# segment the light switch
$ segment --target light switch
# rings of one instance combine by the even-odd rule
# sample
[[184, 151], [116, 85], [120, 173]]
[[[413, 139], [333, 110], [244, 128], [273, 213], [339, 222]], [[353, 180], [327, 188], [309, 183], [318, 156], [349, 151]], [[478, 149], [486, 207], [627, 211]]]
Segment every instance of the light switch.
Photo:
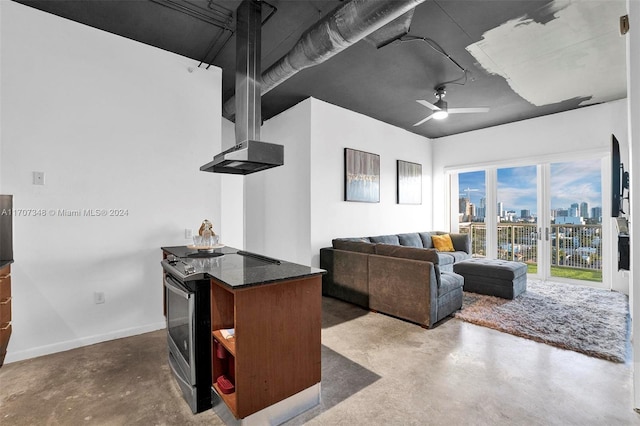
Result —
[[36, 185], [44, 185], [45, 183], [45, 173], [43, 172], [38, 172], [34, 171], [33, 174], [33, 184]]

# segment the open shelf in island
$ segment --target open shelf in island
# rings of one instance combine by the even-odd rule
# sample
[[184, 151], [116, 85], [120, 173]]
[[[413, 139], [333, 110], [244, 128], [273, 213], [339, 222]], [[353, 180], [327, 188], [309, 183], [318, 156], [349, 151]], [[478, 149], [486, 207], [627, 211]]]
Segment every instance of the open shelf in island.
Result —
[[[234, 289], [215, 279], [211, 279], [212, 377], [213, 388], [237, 419], [242, 419], [319, 383], [321, 379], [321, 275], [315, 275]], [[216, 381], [220, 375], [225, 375], [235, 386], [235, 392], [227, 394], [222, 393]], [[223, 339], [220, 329], [235, 328], [235, 338]], [[219, 358], [216, 352], [216, 341], [228, 352], [227, 358]]]
[[235, 337], [230, 338], [228, 339], [223, 337], [220, 331], [221, 330], [214, 330], [212, 333], [213, 338], [217, 340], [232, 356], [235, 356], [236, 351], [235, 348]]
[[227, 406], [233, 415], [237, 418], [239, 418], [238, 414], [237, 403], [236, 393], [235, 392], [227, 394], [223, 393], [220, 389], [217, 383], [213, 383], [213, 387], [219, 396]]

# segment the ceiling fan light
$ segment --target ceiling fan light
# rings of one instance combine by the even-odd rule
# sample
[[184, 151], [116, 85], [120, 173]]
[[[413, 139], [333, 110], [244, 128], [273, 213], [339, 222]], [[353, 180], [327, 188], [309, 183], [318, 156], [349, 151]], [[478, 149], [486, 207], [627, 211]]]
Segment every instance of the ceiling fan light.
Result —
[[447, 106], [447, 102], [443, 100], [440, 98], [434, 105], [440, 109], [436, 111], [433, 114], [433, 118], [439, 120], [441, 120], [447, 118], [448, 116]]
[[447, 118], [448, 116], [448, 112], [445, 110], [438, 110], [440, 111], [435, 111], [433, 114], [433, 118], [437, 120], [441, 120]]

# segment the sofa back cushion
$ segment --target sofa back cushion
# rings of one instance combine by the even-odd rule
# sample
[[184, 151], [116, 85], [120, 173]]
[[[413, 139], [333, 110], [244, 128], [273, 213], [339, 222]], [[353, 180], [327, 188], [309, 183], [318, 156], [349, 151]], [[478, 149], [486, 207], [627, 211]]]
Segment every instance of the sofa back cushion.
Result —
[[420, 237], [422, 241], [422, 246], [425, 248], [433, 248], [432, 238], [431, 237], [431, 233], [429, 232], [419, 232], [418, 234]]
[[380, 236], [375, 236], [369, 237], [370, 241], [373, 243], [378, 243], [396, 245], [400, 245], [399, 238], [397, 235], [384, 235]]
[[368, 243], [370, 242], [352, 240], [340, 239], [333, 239], [332, 244], [334, 249], [341, 250], [351, 251], [369, 254], [375, 254], [375, 248], [376, 244]]
[[439, 264], [439, 258], [437, 250], [433, 249], [429, 249], [399, 246], [383, 244], [376, 244], [376, 253], [377, 255], [401, 258], [422, 261], [427, 261], [433, 263], [437, 282], [439, 286], [440, 273]]
[[470, 255], [471, 253], [471, 242], [469, 234], [450, 234], [455, 250], [458, 251], [465, 252]]
[[399, 239], [399, 244], [402, 246], [414, 247], [423, 248], [422, 239], [418, 233], [408, 233], [404, 234], [399, 234], [397, 235]]
[[377, 244], [375, 248], [375, 254], [385, 256], [395, 257], [423, 261], [428, 261], [437, 265], [439, 262], [439, 258], [436, 249], [429, 249], [409, 247], [400, 246], [385, 244]]

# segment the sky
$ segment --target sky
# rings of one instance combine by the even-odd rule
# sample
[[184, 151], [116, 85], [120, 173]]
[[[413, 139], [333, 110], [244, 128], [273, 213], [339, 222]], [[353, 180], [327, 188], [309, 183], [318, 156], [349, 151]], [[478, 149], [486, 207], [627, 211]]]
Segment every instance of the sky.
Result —
[[[601, 170], [601, 159], [595, 159], [551, 164], [551, 209], [563, 208], [567, 209], [574, 203], [588, 202], [590, 208], [602, 205]], [[502, 202], [505, 210], [515, 211], [519, 215], [521, 210], [526, 209], [530, 210], [532, 214], [537, 214], [536, 166], [519, 167], [498, 169], [497, 174], [498, 187], [497, 201]], [[459, 190], [460, 196], [469, 195], [471, 200], [476, 206], [480, 206], [480, 199], [486, 197], [485, 171], [459, 173]]]

